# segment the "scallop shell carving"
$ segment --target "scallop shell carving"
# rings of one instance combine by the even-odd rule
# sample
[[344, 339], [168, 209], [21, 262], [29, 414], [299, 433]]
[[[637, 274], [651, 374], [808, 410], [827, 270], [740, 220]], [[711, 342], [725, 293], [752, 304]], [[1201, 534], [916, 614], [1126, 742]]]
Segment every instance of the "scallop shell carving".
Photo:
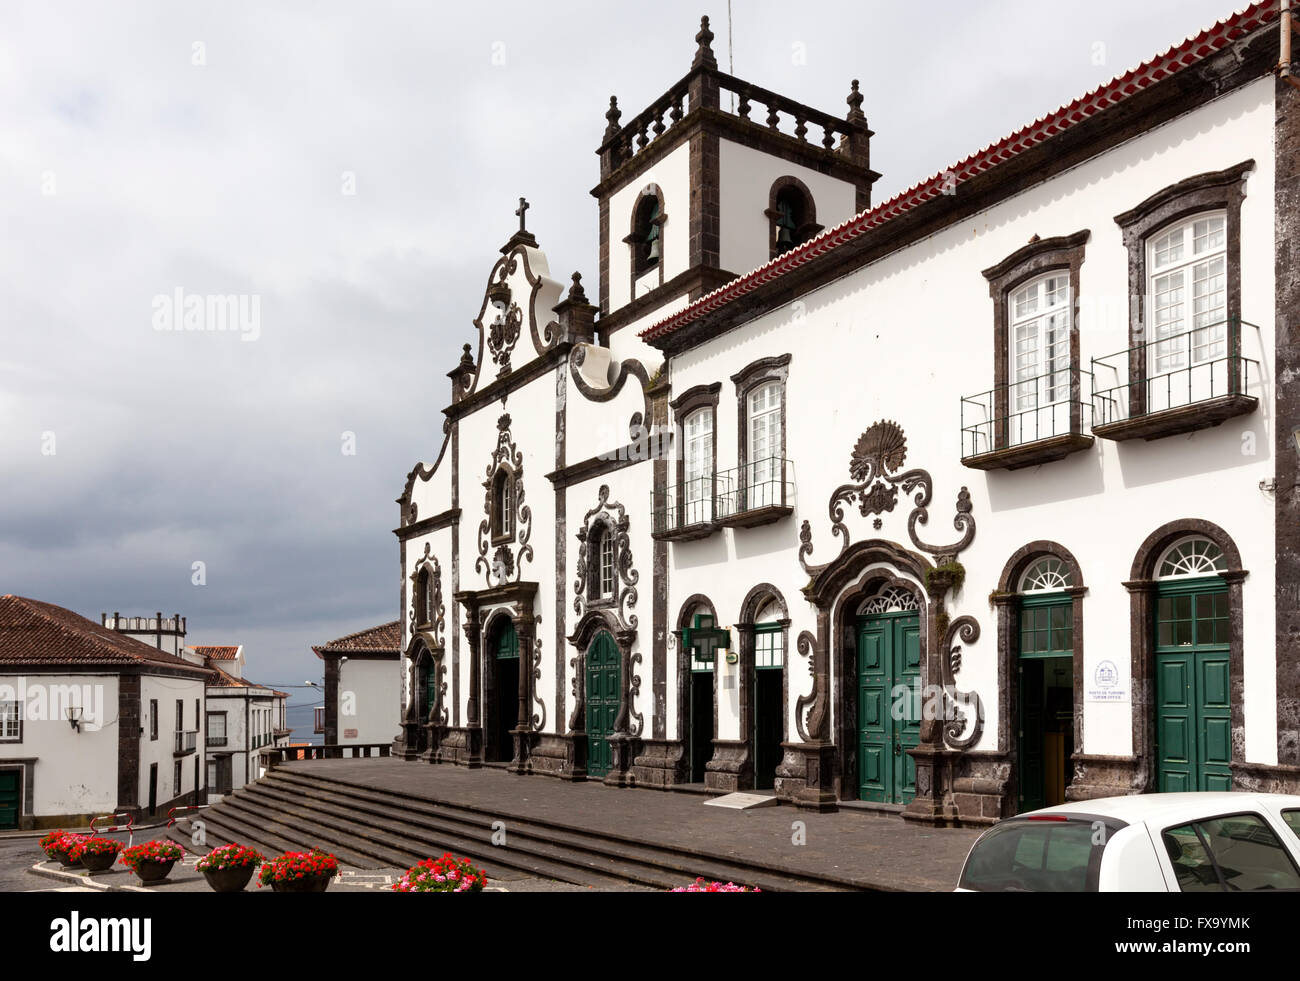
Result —
[[879, 421], [871, 426], [859, 439], [851, 456], [850, 473], [854, 480], [864, 482], [872, 478], [893, 473], [902, 467], [906, 457], [906, 438], [902, 429], [894, 421]]

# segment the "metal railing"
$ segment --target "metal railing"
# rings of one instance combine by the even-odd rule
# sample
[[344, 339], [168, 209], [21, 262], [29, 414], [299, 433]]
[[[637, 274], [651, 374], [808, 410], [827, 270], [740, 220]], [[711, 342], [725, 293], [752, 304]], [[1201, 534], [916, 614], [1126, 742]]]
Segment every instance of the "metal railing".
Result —
[[1259, 373], [1260, 363], [1240, 354], [1240, 326], [1259, 327], [1233, 318], [1154, 340], [1099, 358], [1092, 359], [1093, 375], [1092, 397], [1094, 425], [1102, 425], [1225, 396], [1244, 393], [1250, 386], [1251, 365]]
[[225, 747], [228, 743], [228, 738], [224, 735], [215, 735], [209, 734], [206, 738], [206, 747]]
[[381, 744], [340, 744], [273, 747], [263, 753], [268, 766], [274, 766], [281, 762], [304, 760], [390, 757], [391, 743]]
[[769, 507], [790, 507], [794, 502], [793, 466], [791, 461], [776, 457], [769, 457], [731, 470], [723, 471], [717, 475], [715, 499], [715, 509], [720, 519]]
[[976, 395], [961, 398], [960, 416], [963, 460], [993, 451], [1031, 443], [1045, 439], [1084, 432], [1084, 410], [1091, 411], [1091, 406], [1082, 400], [1080, 375], [1091, 377], [1091, 373], [1068, 368], [1010, 382]]
[[196, 751], [197, 743], [198, 730], [192, 731], [177, 731], [174, 733], [175, 741], [175, 753], [186, 753]]
[[720, 520], [763, 508], [793, 506], [795, 494], [792, 460], [776, 457], [770, 457], [739, 467], [714, 473], [706, 473], [667, 487], [664, 492], [652, 494], [652, 532], [658, 534], [711, 525]]

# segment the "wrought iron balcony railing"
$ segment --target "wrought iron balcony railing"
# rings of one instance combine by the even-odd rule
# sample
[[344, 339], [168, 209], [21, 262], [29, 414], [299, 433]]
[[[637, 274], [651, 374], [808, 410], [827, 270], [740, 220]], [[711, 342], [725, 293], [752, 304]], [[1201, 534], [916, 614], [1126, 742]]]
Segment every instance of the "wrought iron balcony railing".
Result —
[[652, 510], [653, 519], [652, 530], [656, 537], [683, 540], [706, 536], [722, 525], [742, 526], [775, 520], [791, 512], [794, 504], [795, 490], [792, 462], [783, 458], [771, 457], [729, 470], [696, 476], [654, 494]]
[[228, 743], [228, 738], [224, 735], [217, 735], [209, 734], [206, 738], [206, 745], [209, 747], [225, 747]]
[[1240, 355], [1240, 326], [1257, 327], [1235, 318], [1198, 327], [1172, 336], [1149, 341], [1114, 354], [1092, 359], [1093, 375], [1092, 402], [1095, 428], [1101, 436], [1105, 427], [1171, 410], [1225, 401], [1228, 416], [1253, 408], [1254, 400], [1246, 395], [1251, 383], [1251, 365], [1258, 380], [1259, 362]]
[[174, 733], [175, 741], [175, 753], [179, 754], [192, 752], [196, 751], [198, 731], [177, 731]]
[[962, 458], [968, 459], [992, 452], [1044, 440], [1084, 432], [1085, 412], [1091, 408], [1081, 397], [1079, 376], [1090, 374], [1067, 368], [998, 386], [988, 391], [961, 399]]

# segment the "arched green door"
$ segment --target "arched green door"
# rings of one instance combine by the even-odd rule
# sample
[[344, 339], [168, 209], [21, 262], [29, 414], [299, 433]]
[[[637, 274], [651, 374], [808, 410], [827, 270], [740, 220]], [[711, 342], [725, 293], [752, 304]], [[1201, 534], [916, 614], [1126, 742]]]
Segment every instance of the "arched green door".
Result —
[[620, 654], [613, 637], [605, 631], [600, 631], [590, 646], [586, 656], [586, 728], [588, 744], [588, 758], [587, 771], [590, 776], [602, 777], [609, 772], [612, 762], [611, 750], [608, 737], [613, 732], [619, 709], [621, 685]]
[[858, 731], [859, 800], [888, 803], [908, 803], [915, 795], [915, 760], [905, 751], [919, 745], [920, 697], [920, 624], [918, 611], [905, 611], [874, 614], [857, 618], [859, 676]]
[[512, 733], [518, 723], [518, 693], [520, 677], [520, 659], [518, 639], [513, 622], [506, 620], [496, 635], [496, 687], [495, 735], [492, 759], [499, 762], [508, 762], [514, 757], [514, 741]]

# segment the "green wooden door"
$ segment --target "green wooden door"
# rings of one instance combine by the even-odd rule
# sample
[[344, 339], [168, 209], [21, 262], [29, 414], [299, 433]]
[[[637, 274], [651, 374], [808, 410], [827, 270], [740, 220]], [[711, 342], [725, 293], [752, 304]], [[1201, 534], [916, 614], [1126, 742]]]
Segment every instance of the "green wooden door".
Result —
[[1228, 594], [1222, 580], [1213, 579], [1162, 585], [1157, 598], [1156, 625], [1156, 708], [1155, 731], [1158, 791], [1166, 792], [1189, 791], [1225, 791], [1232, 790]]
[[[1073, 752], [1073, 719], [1057, 718], [1052, 706], [1064, 700], [1073, 705], [1072, 683], [1068, 692], [1054, 684], [1057, 678], [1073, 678], [1073, 600], [1057, 596], [1025, 598], [1019, 613], [1018, 649], [1019, 663], [1017, 750], [1019, 801], [1019, 812], [1030, 811], [1060, 803], [1055, 783], [1068, 769], [1069, 757]], [[1048, 787], [1049, 772], [1053, 778], [1053, 788]], [[1070, 739], [1053, 738], [1055, 732]]]
[[890, 803], [907, 803], [915, 795], [915, 762], [906, 750], [919, 745], [920, 711], [920, 634], [919, 613], [910, 611], [903, 613], [876, 614], [858, 619], [858, 659], [859, 681], [858, 717], [859, 739], [859, 796], [860, 800]]
[[619, 709], [621, 685], [620, 654], [612, 636], [603, 631], [598, 634], [586, 654], [586, 728], [588, 744], [588, 759], [587, 770], [589, 775], [600, 777], [608, 773], [611, 767], [612, 759], [608, 737], [613, 732]]
[[520, 657], [517, 632], [512, 621], [507, 620], [499, 631], [496, 640], [496, 679], [495, 734], [492, 760], [499, 762], [507, 762], [513, 759], [515, 750], [513, 732], [518, 724], [519, 708]]
[[432, 662], [425, 662], [425, 686], [423, 712], [423, 717], [419, 720], [423, 723], [430, 721], [430, 715], [436, 703], [437, 697], [436, 671]]
[[21, 774], [19, 770], [2, 770], [0, 774], [0, 830], [17, 828], [20, 808]]

